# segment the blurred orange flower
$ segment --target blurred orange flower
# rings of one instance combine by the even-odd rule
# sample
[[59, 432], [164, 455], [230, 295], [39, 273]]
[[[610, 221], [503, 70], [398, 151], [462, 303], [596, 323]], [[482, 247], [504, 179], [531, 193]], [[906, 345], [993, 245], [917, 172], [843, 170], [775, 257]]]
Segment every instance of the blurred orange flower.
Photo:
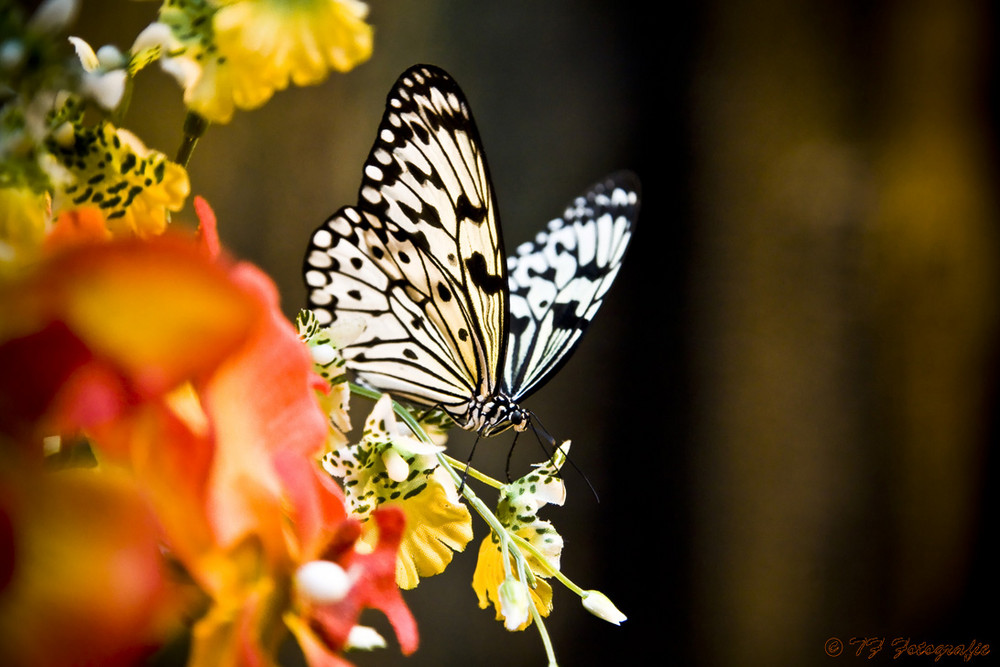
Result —
[[[391, 511], [379, 520], [385, 524], [377, 549], [363, 556], [353, 549], [361, 528], [346, 518], [342, 493], [320, 470], [316, 459], [327, 437], [327, 419], [317, 400], [312, 358], [291, 324], [281, 315], [275, 285], [255, 267], [230, 260], [220, 251], [212, 211], [199, 199], [200, 239], [173, 230], [152, 239], [95, 240], [91, 224], [68, 225], [69, 233], [35, 269], [0, 287], [0, 368], [0, 443], [30, 461], [39, 452], [42, 435], [85, 433], [99, 463], [97, 475], [127, 473], [156, 519], [157, 532], [165, 550], [209, 599], [207, 611], [194, 626], [190, 663], [211, 665], [269, 661], [290, 629], [318, 665], [348, 644], [347, 636], [363, 607], [380, 607], [390, 618], [406, 651], [416, 648], [416, 628], [394, 584], [394, 566], [403, 520]], [[337, 603], [304, 601], [294, 582], [298, 567], [317, 558], [335, 563], [350, 574], [351, 585]], [[38, 624], [36, 642], [44, 645], [44, 636], [65, 629]]]
[[134, 479], [121, 473], [80, 469], [52, 472], [35, 465], [11, 466], [12, 460], [5, 456], [0, 471], [0, 566], [5, 576], [0, 577], [0, 663], [7, 665], [127, 665], [152, 652], [180, 628], [182, 598], [171, 580], [159, 548], [159, 528]]

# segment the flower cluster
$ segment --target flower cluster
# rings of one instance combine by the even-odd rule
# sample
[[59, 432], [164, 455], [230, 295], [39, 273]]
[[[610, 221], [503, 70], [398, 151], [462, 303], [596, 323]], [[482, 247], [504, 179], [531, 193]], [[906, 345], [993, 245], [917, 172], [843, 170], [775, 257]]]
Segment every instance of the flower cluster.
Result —
[[[192, 191], [185, 167], [198, 132], [190, 132], [174, 161], [125, 129], [133, 78], [156, 61], [181, 84], [193, 128], [228, 121], [236, 110], [257, 107], [286, 86], [319, 83], [331, 70], [346, 71], [371, 55], [373, 29], [364, 22], [367, 7], [356, 0], [167, 0], [127, 53], [64, 34], [78, 8], [76, 0], [46, 0], [32, 15], [0, 5], [0, 528], [0, 663], [133, 665], [176, 641], [186, 645], [189, 665], [274, 664], [283, 645], [294, 642], [309, 665], [347, 665], [346, 650], [385, 646], [383, 637], [358, 622], [365, 608], [384, 613], [404, 654], [417, 650], [417, 626], [401, 594], [442, 571], [473, 539], [472, 512], [488, 524], [472, 586], [483, 608], [492, 604], [507, 630], [538, 626], [551, 610], [553, 577], [579, 595], [588, 610], [616, 624], [625, 618], [600, 593], [579, 589], [558, 570], [563, 540], [539, 510], [566, 497], [559, 474], [569, 443], [523, 478], [504, 485], [445, 456], [446, 420], [434, 412], [417, 418], [389, 397], [350, 384], [338, 348], [358, 335], [365, 322], [343, 320], [325, 329], [306, 311], [294, 325], [281, 314], [275, 284], [258, 268], [230, 257], [220, 245], [213, 211], [195, 196], [196, 232], [171, 225]], [[360, 437], [352, 438], [351, 395], [373, 400]], [[467, 480], [497, 488], [501, 500], [494, 511], [478, 499]]]
[[300, 86], [321, 82], [331, 69], [347, 71], [370, 57], [373, 39], [372, 28], [364, 22], [368, 7], [357, 0], [301, 0], [296, 3], [273, 0], [166, 0], [160, 11], [159, 20], [140, 34], [132, 51], [138, 53], [159, 50], [164, 70], [173, 75], [184, 90], [184, 100], [187, 107], [211, 122], [229, 122], [236, 108], [251, 109], [263, 105], [276, 91], [286, 88], [291, 81]]

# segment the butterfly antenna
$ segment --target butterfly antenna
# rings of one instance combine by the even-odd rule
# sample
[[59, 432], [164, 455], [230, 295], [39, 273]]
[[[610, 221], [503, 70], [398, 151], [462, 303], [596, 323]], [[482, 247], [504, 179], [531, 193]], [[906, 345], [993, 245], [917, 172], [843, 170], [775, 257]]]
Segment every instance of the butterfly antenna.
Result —
[[[554, 438], [536, 418], [532, 414], [531, 427], [542, 449], [551, 460], [554, 459], [556, 447]], [[565, 460], [580, 476], [584, 481], [592, 493], [598, 503], [601, 501], [595, 488], [583, 471], [578, 467], [570, 456], [566, 453]], [[543, 434], [553, 449], [550, 453], [542, 441]], [[541, 429], [541, 434], [538, 430]]]
[[512, 481], [510, 472], [511, 466], [512, 455], [520, 433], [519, 431], [514, 431], [514, 437], [507, 455], [505, 472], [506, 478], [508, 484]]

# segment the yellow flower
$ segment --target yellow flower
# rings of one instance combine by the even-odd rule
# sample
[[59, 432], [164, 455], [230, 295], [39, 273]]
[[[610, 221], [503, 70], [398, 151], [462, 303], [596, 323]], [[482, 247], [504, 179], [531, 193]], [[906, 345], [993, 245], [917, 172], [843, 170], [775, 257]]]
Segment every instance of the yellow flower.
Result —
[[[502, 593], [502, 588], [508, 579], [503, 563], [500, 545], [492, 539], [492, 532], [481, 544], [472, 584], [477, 596], [480, 609], [486, 609], [492, 602], [496, 611], [496, 620], [506, 622]], [[552, 587], [541, 578], [535, 577], [535, 588], [528, 587], [532, 603], [540, 615], [544, 617], [548, 616], [552, 609]], [[532, 619], [529, 614], [523, 622], [514, 627], [508, 627], [509, 630], [515, 631], [523, 630], [531, 624]], [[512, 562], [511, 567], [515, 570]]]
[[406, 526], [397, 560], [396, 581], [400, 588], [413, 589], [419, 582], [419, 578], [434, 575], [444, 571], [455, 551], [462, 551], [472, 538], [471, 517], [468, 509], [459, 500], [454, 482], [439, 465], [434, 455], [441, 447], [423, 443], [401, 434], [392, 412], [392, 403], [388, 395], [382, 395], [367, 420], [362, 441], [358, 444], [329, 452], [323, 459], [324, 469], [341, 481], [352, 515], [364, 521], [376, 508], [386, 504], [398, 508], [406, 514]]
[[347, 71], [369, 58], [372, 50], [372, 27], [364, 22], [368, 6], [356, 0], [300, 0], [293, 2], [278, 0], [229, 0], [215, 16], [215, 30], [220, 52], [234, 60], [240, 78], [261, 79], [272, 82], [277, 90], [286, 87], [290, 81], [300, 86], [316, 84], [324, 79], [330, 70]]
[[[562, 505], [565, 499], [565, 487], [558, 475], [568, 453], [569, 441], [563, 443], [550, 460], [535, 466], [535, 470], [502, 488], [497, 517], [508, 533], [518, 536], [530, 544], [533, 550], [525, 553], [525, 563], [534, 575], [535, 587], [529, 587], [533, 604], [541, 616], [547, 616], [552, 608], [552, 588], [540, 578], [551, 576], [559, 569], [563, 540], [551, 523], [537, 517], [538, 510], [546, 504]], [[518, 570], [512, 555], [508, 569], [503, 562], [503, 549], [497, 536], [492, 532], [481, 544], [473, 584], [481, 609], [494, 604], [497, 620], [504, 621], [509, 630], [522, 630], [532, 622], [530, 616], [522, 622], [514, 622], [508, 617], [511, 607], [507, 593], [515, 585], [511, 579]]]
[[36, 193], [26, 187], [0, 187], [0, 277], [21, 266], [35, 257], [45, 235], [48, 216], [48, 204], [46, 195]]
[[300, 86], [317, 84], [332, 70], [347, 71], [369, 58], [372, 50], [373, 28], [364, 22], [368, 6], [356, 0], [218, 0], [167, 0], [160, 12], [160, 20], [141, 34], [133, 48], [133, 54], [148, 52], [153, 45], [161, 47], [163, 68], [174, 76], [185, 90], [184, 99], [188, 108], [210, 121], [224, 123], [230, 120], [235, 108], [252, 109], [264, 104], [278, 90], [286, 88], [290, 82]]
[[48, 146], [59, 162], [74, 177], [67, 183], [59, 184], [54, 191], [53, 214], [89, 205], [99, 208], [107, 219], [109, 231], [115, 236], [137, 235], [144, 238], [162, 233], [168, 223], [168, 212], [180, 211], [190, 190], [188, 177], [184, 168], [168, 160], [162, 153], [149, 149], [132, 133], [104, 122], [92, 129], [67, 121], [64, 125], [66, 132], [58, 129]]

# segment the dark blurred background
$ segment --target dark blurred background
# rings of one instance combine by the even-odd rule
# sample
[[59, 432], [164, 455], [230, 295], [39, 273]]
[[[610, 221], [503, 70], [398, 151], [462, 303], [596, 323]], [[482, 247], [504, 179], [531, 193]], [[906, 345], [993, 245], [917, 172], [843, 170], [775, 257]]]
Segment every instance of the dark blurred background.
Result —
[[[573, 360], [527, 404], [557, 437], [573, 439], [572, 459], [583, 474], [567, 473], [568, 505], [543, 511], [565, 537], [563, 571], [584, 588], [599, 588], [630, 618], [617, 628], [591, 616], [558, 584], [549, 628], [561, 664], [827, 665], [859, 662], [852, 645], [836, 660], [823, 653], [829, 638], [903, 637], [940, 644], [998, 642], [995, 528], [997, 368], [1000, 243], [998, 236], [996, 12], [993, 2], [871, 1], [615, 3], [577, 0], [372, 2], [375, 55], [358, 69], [314, 87], [281, 91], [266, 106], [209, 129], [190, 165], [193, 192], [209, 199], [219, 218], [222, 240], [235, 255], [258, 264], [277, 281], [289, 317], [305, 303], [300, 268], [307, 237], [336, 208], [355, 201], [363, 165], [392, 82], [411, 63], [430, 62], [449, 70], [467, 93], [485, 144], [509, 249], [528, 238], [585, 186], [613, 169], [632, 168], [643, 181], [642, 210], [635, 240], [616, 286]], [[544, 653], [534, 629], [512, 635], [476, 604], [470, 578], [485, 525], [476, 522], [477, 538], [446, 572], [405, 595], [419, 622], [422, 648], [407, 660], [391, 649], [351, 658], [359, 665], [543, 665]], [[174, 81], [152, 68], [139, 77], [127, 125], [153, 147], [173, 155], [180, 141], [183, 110]], [[156, 3], [86, 1], [74, 35], [124, 48], [155, 15]], [[502, 477], [509, 436], [480, 445], [475, 465]], [[516, 468], [543, 456], [524, 438], [516, 449]], [[452, 453], [463, 460], [472, 441], [456, 433]], [[887, 645], [877, 661], [893, 662]]]

